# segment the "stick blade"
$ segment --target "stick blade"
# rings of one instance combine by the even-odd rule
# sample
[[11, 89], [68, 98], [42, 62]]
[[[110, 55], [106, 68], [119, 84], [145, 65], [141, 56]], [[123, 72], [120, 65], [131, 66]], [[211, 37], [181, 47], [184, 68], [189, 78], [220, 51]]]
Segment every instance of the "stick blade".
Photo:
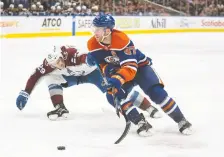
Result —
[[127, 135], [129, 132], [131, 125], [131, 121], [127, 120], [126, 120], [126, 124], [125, 129], [121, 136], [120, 137], [116, 142], [115, 140], [115, 144], [119, 144]]

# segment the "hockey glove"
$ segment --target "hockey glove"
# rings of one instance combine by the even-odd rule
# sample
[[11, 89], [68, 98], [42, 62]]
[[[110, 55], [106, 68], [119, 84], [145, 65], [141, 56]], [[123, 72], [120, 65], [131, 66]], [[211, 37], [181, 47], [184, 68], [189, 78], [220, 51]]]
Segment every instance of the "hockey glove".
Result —
[[64, 88], [67, 88], [68, 86], [68, 82], [64, 83], [59, 84]]
[[106, 77], [110, 77], [116, 73], [118, 71], [119, 67], [119, 66], [111, 64], [107, 64], [106, 66], [105, 64], [104, 73]]
[[64, 88], [70, 87], [74, 85], [78, 85], [79, 83], [79, 79], [76, 80], [78, 81], [68, 81], [65, 83], [61, 83], [60, 85]]
[[86, 61], [87, 65], [91, 66], [95, 66], [96, 64], [95, 60], [90, 53], [88, 53], [86, 59]]
[[108, 78], [108, 82], [109, 84], [107, 88], [109, 89], [112, 88], [116, 88], [117, 92], [121, 87], [122, 85], [120, 81], [121, 80], [119, 80], [115, 78]]
[[19, 109], [22, 110], [25, 106], [28, 100], [29, 96], [29, 95], [26, 91], [22, 90], [23, 91], [20, 91], [19, 95], [16, 100], [16, 104]]
[[128, 93], [123, 89], [121, 87], [119, 91], [118, 89], [118, 92], [115, 93], [115, 98], [117, 98], [120, 102], [121, 100], [126, 98]]

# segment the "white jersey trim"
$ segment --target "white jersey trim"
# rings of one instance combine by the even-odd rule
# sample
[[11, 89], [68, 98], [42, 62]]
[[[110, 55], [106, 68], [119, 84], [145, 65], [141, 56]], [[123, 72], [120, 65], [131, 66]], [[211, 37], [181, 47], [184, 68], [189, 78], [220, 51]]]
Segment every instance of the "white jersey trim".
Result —
[[135, 59], [127, 59], [125, 60], [121, 62], [120, 61], [120, 65], [121, 65], [127, 62], [136, 62], [137, 64], [137, 60]]

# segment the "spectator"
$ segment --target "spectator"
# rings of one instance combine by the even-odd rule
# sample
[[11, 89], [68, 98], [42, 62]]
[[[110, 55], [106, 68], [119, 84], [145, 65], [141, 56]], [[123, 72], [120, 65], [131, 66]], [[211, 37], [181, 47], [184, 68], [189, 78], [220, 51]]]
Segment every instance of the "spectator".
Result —
[[1, 7], [1, 15], [21, 15], [19, 16], [28, 15], [35, 15], [33, 16], [42, 15], [62, 15], [66, 16], [71, 15], [80, 15], [84, 16], [89, 15], [96, 15], [100, 11], [117, 15], [121, 15], [130, 16], [134, 15], [141, 16], [161, 16], [174, 15], [172, 16], [180, 15], [203, 16], [224, 16], [224, 0], [162, 0], [81, 0], [83, 1], [77, 0], [6, 0], [0, 3]]

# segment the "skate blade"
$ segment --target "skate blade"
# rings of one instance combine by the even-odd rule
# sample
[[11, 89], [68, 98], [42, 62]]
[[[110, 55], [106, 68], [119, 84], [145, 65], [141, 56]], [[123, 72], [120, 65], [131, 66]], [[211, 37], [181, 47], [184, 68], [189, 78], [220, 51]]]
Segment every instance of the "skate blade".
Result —
[[148, 137], [153, 135], [154, 133], [152, 129], [147, 130], [149, 131], [142, 131], [139, 133], [138, 134], [139, 136], [144, 137]]
[[62, 113], [62, 118], [64, 119], [68, 119], [69, 115], [68, 113], [64, 113], [63, 115]]
[[55, 121], [59, 119], [57, 118], [59, 118], [57, 114], [51, 114], [53, 115], [49, 115], [48, 117], [51, 121]]
[[193, 127], [188, 127], [190, 128], [186, 128], [186, 129], [182, 131], [182, 134], [188, 136], [193, 134], [194, 132], [192, 128]]
[[152, 116], [149, 117], [156, 119], [162, 118], [162, 115], [159, 111], [157, 112]]
[[51, 121], [64, 120], [68, 119], [69, 115], [68, 113], [63, 113], [65, 114], [61, 114], [63, 115], [59, 117], [58, 114], [53, 114], [48, 116], [48, 117]]

